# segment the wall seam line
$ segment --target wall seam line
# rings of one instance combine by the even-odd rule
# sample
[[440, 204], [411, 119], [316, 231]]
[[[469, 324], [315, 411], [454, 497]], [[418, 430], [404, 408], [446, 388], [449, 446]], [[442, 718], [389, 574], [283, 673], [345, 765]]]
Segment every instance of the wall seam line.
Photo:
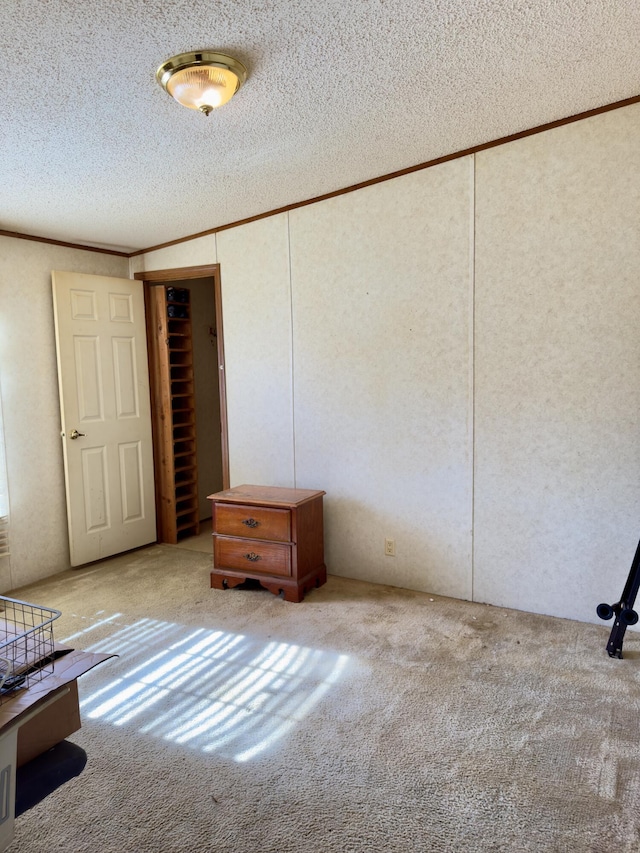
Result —
[[295, 361], [294, 338], [294, 315], [293, 296], [292, 273], [291, 244], [290, 213], [288, 210], [286, 214], [287, 224], [287, 249], [288, 265], [289, 287], [290, 313], [290, 327], [291, 379], [291, 413], [292, 437], [293, 486], [297, 489], [296, 438], [295, 407]]
[[471, 240], [470, 263], [470, 314], [470, 381], [471, 409], [470, 413], [471, 451], [471, 595], [471, 600], [475, 601], [475, 495], [476, 483], [475, 479], [476, 471], [476, 224], [477, 220], [476, 211], [476, 194], [477, 190], [476, 177], [476, 152], [472, 158], [472, 171], [471, 190], [472, 194], [471, 207]]

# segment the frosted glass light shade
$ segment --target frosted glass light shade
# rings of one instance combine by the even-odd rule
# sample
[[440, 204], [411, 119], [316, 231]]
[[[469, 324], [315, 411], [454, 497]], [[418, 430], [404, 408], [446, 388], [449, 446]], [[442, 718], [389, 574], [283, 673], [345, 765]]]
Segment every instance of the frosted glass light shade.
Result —
[[227, 103], [244, 82], [247, 74], [245, 67], [238, 61], [226, 55], [205, 51], [177, 55], [161, 65], [156, 74], [156, 78], [165, 90], [181, 104], [191, 109], [199, 110], [207, 115], [215, 108]]

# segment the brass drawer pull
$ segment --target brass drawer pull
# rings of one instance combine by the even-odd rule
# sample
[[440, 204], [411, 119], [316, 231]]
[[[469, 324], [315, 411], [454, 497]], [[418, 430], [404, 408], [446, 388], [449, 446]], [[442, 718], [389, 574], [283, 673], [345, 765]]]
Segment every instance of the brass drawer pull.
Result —
[[260, 560], [261, 559], [259, 555], [254, 552], [251, 552], [244, 555], [246, 559], [252, 562], [256, 562]]
[[259, 522], [253, 518], [249, 518], [242, 521], [243, 524], [250, 528], [255, 528], [259, 526]]

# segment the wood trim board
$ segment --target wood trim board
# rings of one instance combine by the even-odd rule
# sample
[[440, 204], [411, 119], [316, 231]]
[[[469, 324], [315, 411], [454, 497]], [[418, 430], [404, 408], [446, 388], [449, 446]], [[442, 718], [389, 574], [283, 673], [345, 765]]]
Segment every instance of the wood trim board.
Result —
[[[130, 258], [193, 240], [246, 224], [358, 190], [373, 185], [495, 147], [611, 111], [623, 108], [640, 102], [640, 95], [634, 96], [527, 129], [439, 157], [419, 164], [386, 174], [321, 195], [274, 209], [249, 217], [159, 244], [129, 252], [120, 251], [80, 244], [0, 229], [0, 236], [4, 236], [33, 241]], [[148, 274], [136, 274], [136, 279]], [[153, 279], [158, 282], [166, 279]]]

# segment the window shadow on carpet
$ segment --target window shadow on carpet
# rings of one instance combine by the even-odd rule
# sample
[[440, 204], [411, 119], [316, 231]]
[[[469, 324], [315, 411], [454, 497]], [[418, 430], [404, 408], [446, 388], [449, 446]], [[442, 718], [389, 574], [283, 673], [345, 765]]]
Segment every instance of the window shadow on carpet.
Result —
[[[81, 701], [82, 717], [111, 723], [115, 726], [135, 726], [139, 732], [207, 753], [218, 752], [240, 762], [249, 760], [270, 748], [290, 731], [312, 710], [343, 674], [349, 660], [348, 656], [294, 644], [218, 630], [191, 628], [178, 624], [144, 618], [119, 629], [95, 645], [95, 651], [120, 655], [106, 674], [100, 676], [102, 683]], [[114, 678], [114, 665], [121, 672]]]

